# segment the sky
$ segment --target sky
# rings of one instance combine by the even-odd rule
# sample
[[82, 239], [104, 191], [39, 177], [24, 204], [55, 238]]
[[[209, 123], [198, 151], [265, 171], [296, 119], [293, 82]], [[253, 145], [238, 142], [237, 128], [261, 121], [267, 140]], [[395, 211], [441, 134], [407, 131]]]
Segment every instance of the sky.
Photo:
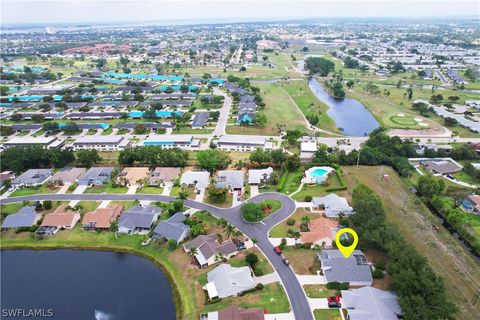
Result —
[[363, 1], [359, 0], [338, 0], [334, 1], [312, 0], [308, 1], [272, 0], [257, 1], [249, 0], [225, 0], [209, 1], [199, 0], [193, 1], [171, 0], [130, 1], [104, 0], [56, 0], [52, 1], [36, 0], [0, 0], [0, 24], [19, 23], [93, 22], [140, 21], [220, 20], [224, 21], [261, 20], [272, 20], [302, 18], [345, 17], [433, 17], [456, 16], [478, 16], [480, 21], [480, 1], [416, 0], [407, 0], [403, 1], [393, 0]]

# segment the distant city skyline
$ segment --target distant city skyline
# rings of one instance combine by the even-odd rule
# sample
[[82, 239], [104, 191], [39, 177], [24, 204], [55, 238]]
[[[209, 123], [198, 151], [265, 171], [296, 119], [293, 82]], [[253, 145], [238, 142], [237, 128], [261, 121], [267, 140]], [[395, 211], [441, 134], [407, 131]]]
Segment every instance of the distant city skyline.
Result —
[[36, 1], [2, 0], [0, 7], [1, 24], [22, 23], [76, 23], [83, 22], [90, 23], [113, 22], [144, 22], [148, 21], [165, 22], [185, 21], [192, 20], [197, 21], [208, 20], [220, 22], [258, 21], [318, 18], [351, 17], [404, 17], [408, 18], [423, 17], [452, 17], [480, 15], [480, 1], [396, 1], [392, 0], [376, 1], [281, 1], [238, 1], [234, 0], [214, 1], [108, 1], [76, 0]]

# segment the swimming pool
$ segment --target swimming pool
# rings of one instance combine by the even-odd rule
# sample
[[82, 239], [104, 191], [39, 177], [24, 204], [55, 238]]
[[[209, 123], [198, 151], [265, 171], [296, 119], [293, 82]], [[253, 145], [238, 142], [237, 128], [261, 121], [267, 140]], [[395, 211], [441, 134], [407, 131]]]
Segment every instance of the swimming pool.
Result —
[[[184, 113], [180, 111], [171, 112], [173, 111], [157, 111], [156, 114], [157, 117], [162, 118], [167, 118], [172, 117], [172, 114], [181, 115]], [[130, 111], [128, 115], [133, 118], [139, 118], [143, 117], [144, 113], [143, 111]]]
[[304, 183], [311, 184], [323, 184], [326, 180], [331, 172], [335, 171], [332, 167], [328, 167], [326, 166], [324, 167], [313, 167], [305, 171], [305, 176], [303, 180]]

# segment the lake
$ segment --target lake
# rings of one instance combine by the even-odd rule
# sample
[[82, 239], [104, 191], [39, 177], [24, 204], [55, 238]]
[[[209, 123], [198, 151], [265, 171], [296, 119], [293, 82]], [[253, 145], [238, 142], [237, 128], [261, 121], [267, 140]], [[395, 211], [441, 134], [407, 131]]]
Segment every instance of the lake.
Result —
[[[175, 319], [175, 308], [170, 285], [162, 271], [148, 259], [129, 254], [98, 251], [72, 250], [1, 250], [1, 299], [2, 313], [11, 308], [32, 309], [43, 309], [43, 313], [53, 312], [53, 319], [83, 320], [88, 319], [106, 320], [139, 319], [159, 319], [166, 320]], [[6, 319], [19, 319], [14, 317], [2, 317]]]
[[338, 99], [331, 96], [316, 79], [311, 79], [308, 84], [311, 90], [318, 100], [327, 105], [330, 109], [326, 112], [334, 121], [337, 127], [343, 129], [343, 134], [349, 136], [364, 136], [380, 126], [379, 124], [366, 107], [356, 99], [348, 98]]

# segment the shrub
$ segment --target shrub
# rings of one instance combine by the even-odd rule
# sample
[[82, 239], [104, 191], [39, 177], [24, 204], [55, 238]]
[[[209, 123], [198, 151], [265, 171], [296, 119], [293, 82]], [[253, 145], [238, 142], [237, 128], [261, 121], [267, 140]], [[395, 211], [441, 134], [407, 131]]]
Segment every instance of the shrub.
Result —
[[261, 283], [259, 283], [256, 285], [256, 289], [258, 290], [262, 290], [264, 287], [265, 286]]
[[312, 247], [312, 243], [303, 243], [302, 246], [304, 249], [311, 249]]
[[287, 219], [287, 225], [291, 226], [295, 225], [296, 221], [294, 220], [296, 219], [291, 218]]
[[334, 281], [336, 282], [328, 282], [326, 285], [327, 288], [331, 290], [348, 290], [349, 288], [349, 283], [347, 282], [341, 282], [343, 283], [338, 282]]
[[52, 208], [52, 201], [50, 200], [47, 200], [43, 201], [43, 208], [46, 210], [48, 210]]
[[311, 195], [307, 195], [306, 197], [305, 195], [304, 201], [307, 202], [311, 202], [312, 200], [312, 196]]
[[168, 249], [171, 251], [175, 250], [178, 246], [178, 244], [176, 240], [172, 239], [171, 239], [169, 240], [168, 241]]
[[384, 274], [383, 271], [379, 270], [380, 269], [376, 269], [372, 271], [372, 275], [373, 279], [380, 279], [384, 278]]
[[284, 238], [282, 238], [281, 241], [280, 247], [282, 250], [286, 247], [287, 243], [286, 239]]

